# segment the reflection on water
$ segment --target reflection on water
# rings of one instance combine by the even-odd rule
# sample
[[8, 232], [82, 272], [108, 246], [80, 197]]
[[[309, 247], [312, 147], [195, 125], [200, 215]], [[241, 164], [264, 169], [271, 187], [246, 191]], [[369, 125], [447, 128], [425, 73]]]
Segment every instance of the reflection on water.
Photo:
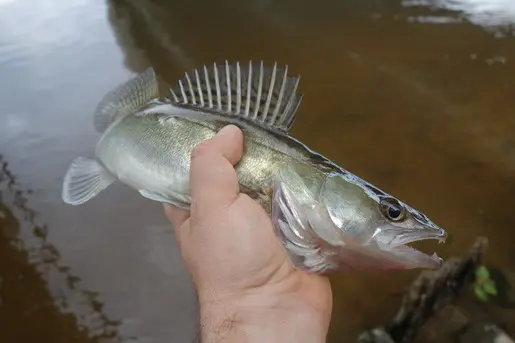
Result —
[[[79, 288], [80, 278], [73, 274], [68, 266], [61, 264], [59, 253], [55, 246], [48, 242], [48, 226], [36, 224], [36, 212], [27, 205], [28, 200], [26, 195], [33, 192], [22, 190], [4, 158], [0, 155], [0, 259], [0, 323], [12, 323], [13, 325], [2, 326], [1, 339], [6, 342], [39, 341], [58, 342], [66, 338], [72, 338], [78, 342], [93, 342], [93, 339], [116, 337], [117, 322], [109, 319], [103, 311], [104, 304], [97, 299], [99, 294]], [[19, 236], [21, 224], [31, 230], [33, 241], [30, 247]], [[74, 310], [79, 316], [75, 317], [70, 315]], [[12, 209], [6, 206], [5, 203], [12, 204]], [[46, 285], [51, 285], [48, 293]]]
[[474, 23], [485, 26], [512, 26], [515, 22], [515, 2], [508, 0], [441, 0], [437, 2], [439, 6], [452, 10], [462, 11]]
[[[180, 70], [193, 68], [195, 64], [192, 60], [182, 48], [174, 42], [174, 31], [170, 31], [163, 27], [164, 20], [158, 20], [142, 7], [128, 3], [124, 6], [111, 5], [108, 9], [108, 18], [119, 46], [124, 50], [125, 66], [129, 69], [135, 72], [141, 72], [149, 66], [149, 58], [156, 59], [162, 64], [177, 65]], [[160, 15], [164, 15], [163, 19], [171, 19], [169, 13], [157, 11], [154, 16]], [[136, 41], [146, 41], [145, 48], [139, 47]], [[153, 65], [157, 63], [153, 59]]]
[[[2, 210], [10, 224], [2, 223], [2, 237], [30, 252], [27, 258], [14, 249], [4, 250], [11, 266], [19, 261], [36, 266], [44, 281], [31, 277], [14, 297], [19, 300], [32, 286], [36, 291], [32, 303], [51, 304], [49, 296], [38, 292], [45, 281], [59, 311], [76, 315], [77, 326], [85, 328], [91, 337], [124, 342], [191, 342], [197, 330], [195, 296], [175, 245], [171, 230], [159, 206], [121, 185], [111, 187], [92, 201], [80, 207], [65, 206], [60, 200], [61, 180], [70, 161], [77, 156], [91, 156], [99, 135], [93, 130], [92, 113], [99, 99], [111, 88], [152, 64], [165, 83], [173, 83], [187, 70], [213, 61], [254, 59], [288, 64], [292, 73], [302, 75], [300, 87], [305, 96], [292, 132], [295, 136], [343, 166], [427, 213], [450, 232], [452, 238], [446, 246], [421, 245], [446, 257], [467, 250], [477, 235], [486, 235], [490, 241], [489, 261], [504, 269], [514, 269], [515, 254], [507, 234], [515, 225], [513, 206], [515, 199], [515, 150], [513, 106], [515, 39], [509, 32], [510, 3], [497, 15], [501, 1], [472, 0], [438, 1], [325, 1], [324, 6], [309, 0], [261, 1], [216, 1], [112, 0], [66, 1], [0, 1], [0, 149], [12, 173], [0, 183]], [[353, 273], [332, 278], [336, 303], [329, 342], [352, 341], [361, 329], [378, 325], [394, 313], [402, 291], [418, 271], [381, 273]], [[9, 317], [13, 328], [23, 326], [29, 320], [68, 328], [55, 333], [65, 341], [73, 340], [70, 321], [57, 318], [57, 308], [48, 317]], [[21, 194], [30, 200], [30, 212], [26, 212], [16, 190], [30, 188], [33, 192]], [[515, 319], [509, 310], [498, 310], [503, 321], [514, 327]], [[13, 269], [2, 269], [0, 277], [6, 278]], [[486, 15], [482, 6], [488, 4], [490, 14]], [[49, 226], [33, 224], [36, 218]]]
[[[461, 23], [463, 17], [475, 24], [482, 26], [488, 30], [495, 33], [499, 37], [505, 34], [513, 34], [515, 22], [515, 2], [511, 0], [403, 0], [402, 3], [404, 7], [417, 7], [424, 8], [433, 12], [436, 12], [442, 9], [455, 12], [449, 16], [445, 15], [435, 16], [427, 15], [423, 16], [413, 16], [409, 18], [410, 21], [428, 23], [435, 23], [439, 24], [446, 23]], [[456, 13], [462, 14], [456, 18]]]

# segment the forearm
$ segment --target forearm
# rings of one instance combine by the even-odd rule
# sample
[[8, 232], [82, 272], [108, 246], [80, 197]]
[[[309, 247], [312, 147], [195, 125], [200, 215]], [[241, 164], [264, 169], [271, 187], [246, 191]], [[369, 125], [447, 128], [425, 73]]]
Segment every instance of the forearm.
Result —
[[214, 303], [200, 301], [201, 343], [233, 342], [244, 343], [264, 342], [271, 343], [277, 342], [286, 343], [292, 342], [299, 343], [325, 343], [329, 322], [330, 314], [320, 313], [315, 309], [303, 305], [302, 299], [295, 299], [286, 296], [282, 298], [250, 296], [246, 298], [234, 301]]

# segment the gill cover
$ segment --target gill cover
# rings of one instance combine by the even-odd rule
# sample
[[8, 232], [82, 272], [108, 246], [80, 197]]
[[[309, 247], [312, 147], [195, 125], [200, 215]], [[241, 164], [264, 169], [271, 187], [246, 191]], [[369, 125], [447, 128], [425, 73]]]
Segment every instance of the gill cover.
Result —
[[315, 213], [319, 204], [313, 202], [313, 195], [305, 185], [301, 178], [294, 172], [291, 170], [281, 170], [273, 179], [272, 214], [272, 222], [277, 235], [285, 248], [288, 256], [293, 265], [298, 269], [313, 273], [325, 273], [336, 270], [338, 266], [332, 259], [338, 251], [330, 245], [319, 239], [318, 234], [313, 230], [313, 226], [310, 219], [315, 219]]

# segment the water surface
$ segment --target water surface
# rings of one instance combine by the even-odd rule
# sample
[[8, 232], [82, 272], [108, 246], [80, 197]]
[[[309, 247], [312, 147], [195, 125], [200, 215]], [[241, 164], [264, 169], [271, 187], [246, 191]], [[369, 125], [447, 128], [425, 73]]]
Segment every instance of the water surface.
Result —
[[[467, 250], [478, 234], [490, 239], [489, 261], [507, 270], [514, 269], [515, 253], [510, 235], [515, 223], [515, 151], [514, 80], [515, 67], [514, 6], [508, 0], [402, 1], [325, 1], [324, 6], [312, 1], [235, 1], [89, 0], [70, 1], [0, 0], [0, 153], [7, 164], [2, 173], [2, 250], [8, 240], [29, 251], [27, 256], [4, 248], [7, 263], [0, 268], [0, 293], [9, 291], [14, 303], [0, 302], [0, 325], [10, 325], [9, 337], [0, 329], [2, 340], [22, 340], [27, 323], [42, 323], [33, 327], [41, 341], [86, 342], [89, 337], [104, 342], [190, 342], [196, 334], [196, 306], [192, 287], [179, 257], [170, 228], [159, 206], [122, 185], [112, 186], [92, 201], [78, 207], [66, 206], [60, 198], [62, 176], [75, 156], [91, 156], [99, 135], [92, 126], [92, 111], [105, 92], [151, 64], [166, 83], [175, 82], [186, 70], [214, 61], [255, 59], [289, 65], [290, 72], [302, 75], [300, 87], [305, 96], [292, 133], [314, 149], [429, 215], [452, 235], [446, 246], [424, 245], [427, 250], [437, 249], [444, 259]], [[335, 305], [330, 337], [331, 342], [352, 341], [360, 330], [383, 323], [395, 311], [402, 291], [418, 271], [379, 273], [352, 273], [333, 278]], [[22, 288], [10, 280], [20, 262], [28, 272], [37, 269], [44, 278], [26, 278]], [[23, 300], [28, 291], [48, 311], [29, 317]], [[501, 312], [508, 324], [515, 325], [507, 310]], [[76, 319], [60, 318], [59, 312], [75, 314]], [[55, 327], [54, 335], [44, 334], [43, 328]], [[85, 331], [72, 332], [74, 324]]]

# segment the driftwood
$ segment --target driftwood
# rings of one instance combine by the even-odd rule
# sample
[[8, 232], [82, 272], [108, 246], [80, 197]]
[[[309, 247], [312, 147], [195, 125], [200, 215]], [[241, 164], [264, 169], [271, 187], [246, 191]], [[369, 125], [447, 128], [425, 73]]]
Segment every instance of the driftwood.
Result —
[[447, 260], [440, 269], [433, 271], [423, 271], [412, 284], [403, 299], [399, 310], [393, 319], [388, 325], [370, 330], [361, 334], [358, 339], [358, 343], [406, 343], [413, 342], [421, 328], [428, 319], [459, 296], [462, 290], [473, 282], [475, 269], [480, 265], [487, 246], [487, 239], [479, 236], [468, 253], [460, 257]]

